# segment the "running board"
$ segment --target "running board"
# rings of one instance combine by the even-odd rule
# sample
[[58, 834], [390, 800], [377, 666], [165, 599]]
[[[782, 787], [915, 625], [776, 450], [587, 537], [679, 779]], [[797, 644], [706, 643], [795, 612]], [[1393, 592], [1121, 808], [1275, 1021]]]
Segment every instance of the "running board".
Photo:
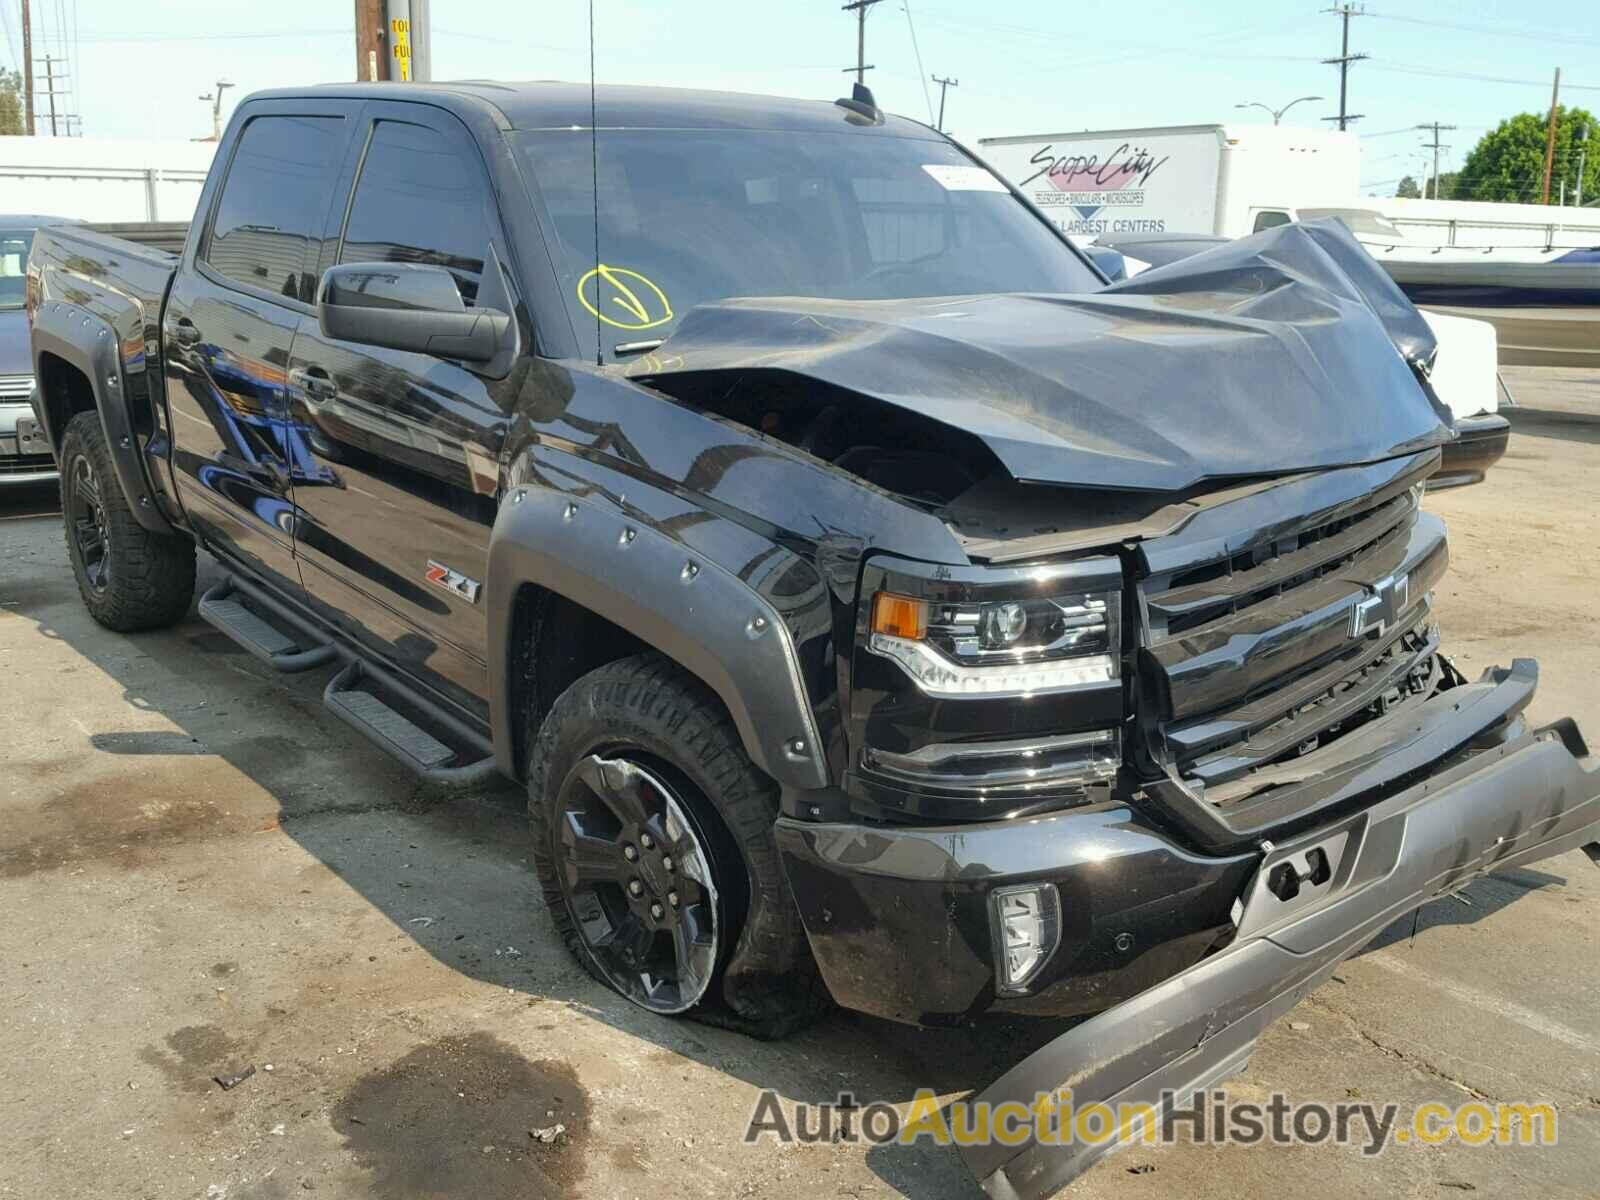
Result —
[[[421, 703], [384, 674], [359, 660], [354, 660], [330, 680], [324, 692], [324, 703], [335, 715], [402, 762], [417, 775], [432, 782], [456, 786], [479, 784], [497, 773], [492, 749], [480, 736], [459, 723]], [[407, 698], [412, 709], [425, 714], [437, 727], [433, 733], [387, 702], [382, 691]], [[434, 732], [466, 750], [453, 749]]]
[[231, 576], [203, 594], [198, 606], [199, 617], [276, 671], [288, 673], [303, 671], [326, 665], [337, 658], [337, 649], [331, 642], [321, 642], [289, 625], [273, 607]]

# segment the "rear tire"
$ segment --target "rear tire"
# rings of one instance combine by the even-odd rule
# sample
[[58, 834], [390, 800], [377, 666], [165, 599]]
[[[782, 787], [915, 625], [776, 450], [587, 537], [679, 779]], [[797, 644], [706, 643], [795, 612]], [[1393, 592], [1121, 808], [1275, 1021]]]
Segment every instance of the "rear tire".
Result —
[[[779, 863], [772, 827], [778, 812], [776, 785], [751, 763], [725, 710], [705, 685], [660, 654], [646, 653], [612, 662], [582, 677], [557, 699], [539, 729], [530, 732], [529, 801], [534, 863], [553, 922], [569, 950], [598, 980], [645, 1009], [664, 1014], [687, 1013], [761, 1037], [780, 1037], [806, 1023], [829, 1004]], [[685, 971], [685, 944], [698, 948]]]
[[118, 633], [168, 627], [185, 617], [193, 597], [196, 573], [194, 542], [183, 536], [162, 536], [145, 529], [136, 519], [117, 479], [98, 413], [90, 411], [76, 414], [68, 424], [61, 445], [61, 493], [67, 545], [77, 585], [86, 608], [99, 624]]

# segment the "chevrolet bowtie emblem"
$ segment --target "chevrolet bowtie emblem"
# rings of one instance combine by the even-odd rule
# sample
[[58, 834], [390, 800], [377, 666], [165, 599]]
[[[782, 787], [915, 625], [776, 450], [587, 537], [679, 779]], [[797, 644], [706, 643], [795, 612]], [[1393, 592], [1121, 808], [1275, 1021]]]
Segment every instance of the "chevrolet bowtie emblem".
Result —
[[1398, 619], [1409, 606], [1409, 575], [1404, 572], [1381, 579], [1373, 585], [1374, 594], [1355, 600], [1351, 612], [1350, 636], [1355, 639], [1375, 630], [1380, 636], [1392, 622]]

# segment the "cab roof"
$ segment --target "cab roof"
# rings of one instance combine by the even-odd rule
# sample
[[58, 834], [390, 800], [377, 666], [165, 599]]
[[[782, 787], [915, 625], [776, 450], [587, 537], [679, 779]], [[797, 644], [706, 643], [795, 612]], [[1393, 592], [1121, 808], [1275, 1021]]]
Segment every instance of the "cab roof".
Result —
[[[847, 130], [869, 135], [940, 140], [942, 136], [919, 122], [887, 114], [882, 125], [865, 124], [834, 102], [682, 88], [603, 84], [594, 89], [598, 128], [741, 129], [793, 132], [839, 132]], [[285, 99], [335, 95], [371, 99], [427, 99], [452, 109], [469, 105], [491, 109], [503, 129], [587, 129], [590, 125], [590, 88], [588, 82], [471, 80], [420, 84], [394, 83], [331, 84], [256, 93], [246, 99]]]

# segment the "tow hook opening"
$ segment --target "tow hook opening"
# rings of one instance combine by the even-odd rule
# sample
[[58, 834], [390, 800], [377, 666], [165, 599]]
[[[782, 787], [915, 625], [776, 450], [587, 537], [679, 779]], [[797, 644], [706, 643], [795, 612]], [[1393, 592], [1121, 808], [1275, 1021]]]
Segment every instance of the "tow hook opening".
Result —
[[1316, 887], [1327, 883], [1331, 878], [1331, 868], [1327, 854], [1322, 847], [1314, 847], [1303, 854], [1281, 862], [1270, 870], [1267, 883], [1268, 890], [1281, 901], [1290, 902], [1299, 895], [1302, 884]]

